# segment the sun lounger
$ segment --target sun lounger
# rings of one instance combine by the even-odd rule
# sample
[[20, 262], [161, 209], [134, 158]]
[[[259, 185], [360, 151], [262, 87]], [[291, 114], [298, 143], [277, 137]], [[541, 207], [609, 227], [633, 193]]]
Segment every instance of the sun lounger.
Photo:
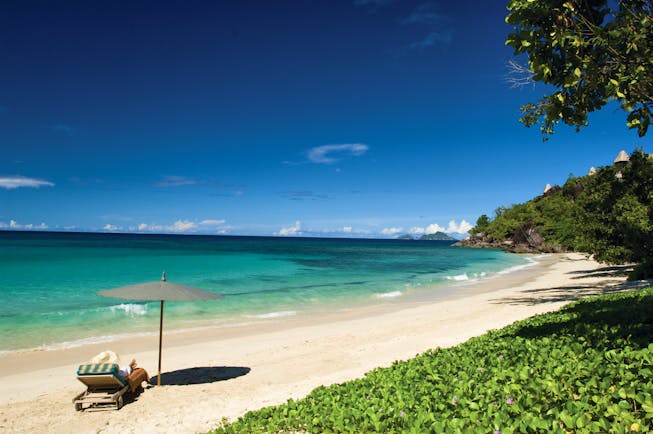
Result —
[[119, 373], [119, 365], [111, 363], [98, 363], [96, 364], [86, 364], [80, 365], [77, 371], [77, 379], [87, 386], [87, 390], [79, 394], [73, 399], [73, 403], [77, 411], [92, 407], [114, 406], [118, 411], [123, 405], [123, 395], [128, 391], [129, 386], [126, 380], [122, 379]]

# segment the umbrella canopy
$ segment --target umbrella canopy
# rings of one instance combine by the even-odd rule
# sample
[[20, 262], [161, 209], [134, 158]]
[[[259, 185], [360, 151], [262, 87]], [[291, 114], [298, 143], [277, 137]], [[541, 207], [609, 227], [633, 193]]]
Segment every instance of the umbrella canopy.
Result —
[[222, 298], [222, 295], [200, 289], [187, 286], [175, 283], [168, 282], [164, 271], [161, 280], [125, 286], [109, 290], [101, 291], [98, 294], [103, 296], [131, 300], [153, 300], [176, 301], [204, 301]]
[[158, 371], [157, 384], [160, 385], [161, 377], [161, 366], [162, 332], [164, 305], [164, 301], [204, 301], [223, 298], [222, 295], [207, 291], [179, 284], [168, 282], [165, 273], [164, 271], [161, 280], [125, 286], [109, 290], [101, 291], [97, 293], [102, 296], [116, 298], [131, 300], [160, 300], [160, 319], [159, 342]]

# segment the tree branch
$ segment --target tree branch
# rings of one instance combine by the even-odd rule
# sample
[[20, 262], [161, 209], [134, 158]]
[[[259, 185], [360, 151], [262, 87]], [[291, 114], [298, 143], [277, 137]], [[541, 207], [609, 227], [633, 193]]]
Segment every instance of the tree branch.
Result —
[[508, 72], [506, 78], [506, 82], [510, 84], [510, 88], [520, 88], [525, 86], [529, 84], [534, 85], [535, 83], [534, 77], [535, 75], [528, 66], [523, 65], [511, 59], [507, 62], [507, 66]]

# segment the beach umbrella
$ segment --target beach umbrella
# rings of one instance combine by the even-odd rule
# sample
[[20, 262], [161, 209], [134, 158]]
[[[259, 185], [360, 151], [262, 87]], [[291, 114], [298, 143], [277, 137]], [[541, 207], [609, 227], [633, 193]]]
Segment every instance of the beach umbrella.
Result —
[[163, 272], [161, 280], [125, 286], [113, 289], [97, 292], [101, 296], [131, 300], [156, 300], [160, 301], [159, 347], [158, 360], [158, 368], [157, 385], [161, 385], [161, 360], [164, 305], [164, 301], [204, 301], [223, 298], [223, 296], [219, 294], [179, 284], [168, 282], [166, 278], [165, 272]]

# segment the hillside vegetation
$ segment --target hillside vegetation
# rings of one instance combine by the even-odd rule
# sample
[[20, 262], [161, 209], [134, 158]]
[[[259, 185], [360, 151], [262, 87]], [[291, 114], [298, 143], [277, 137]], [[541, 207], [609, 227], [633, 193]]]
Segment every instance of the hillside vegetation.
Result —
[[539, 315], [478, 337], [450, 349], [433, 349], [407, 361], [395, 362], [391, 367], [375, 369], [360, 379], [314, 390], [306, 398], [248, 413], [234, 422], [217, 429], [214, 433], [358, 432], [381, 433], [529, 433], [533, 432], [578, 433], [610, 432], [614, 433], [651, 432], [653, 428], [653, 321], [653, 287], [648, 289], [587, 299], [571, 304], [554, 313]]
[[483, 215], [477, 220], [476, 225], [470, 232], [471, 236], [463, 245], [499, 247], [519, 252], [534, 251], [550, 252], [563, 251], [579, 251], [593, 254], [597, 260], [610, 264], [639, 263], [630, 278], [640, 278], [653, 276], [653, 210], [651, 206], [653, 198], [653, 160], [638, 149], [630, 157], [630, 162], [600, 168], [596, 173], [581, 177], [570, 176], [563, 186], [556, 186], [544, 194], [526, 202], [496, 209], [494, 218]]

